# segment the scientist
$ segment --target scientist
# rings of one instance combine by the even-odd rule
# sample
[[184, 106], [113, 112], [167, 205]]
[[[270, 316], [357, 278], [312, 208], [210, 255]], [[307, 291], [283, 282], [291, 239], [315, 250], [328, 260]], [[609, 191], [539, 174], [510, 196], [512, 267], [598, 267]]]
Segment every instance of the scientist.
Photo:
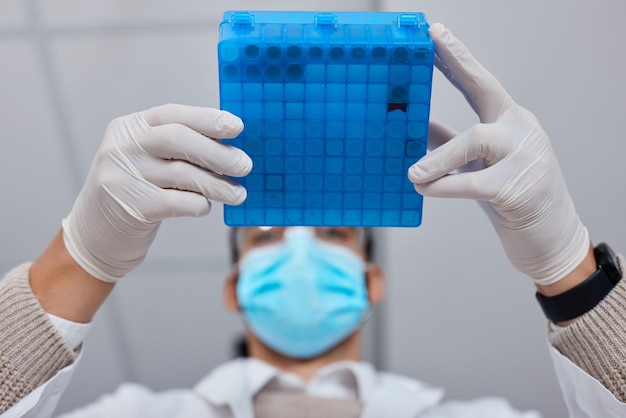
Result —
[[[70, 417], [328, 417], [537, 417], [537, 412], [516, 412], [506, 401], [489, 398], [465, 402], [442, 401], [443, 391], [411, 379], [376, 371], [359, 360], [358, 334], [370, 308], [384, 296], [383, 272], [368, 260], [369, 231], [363, 228], [239, 228], [232, 232], [238, 262], [226, 284], [226, 305], [241, 312], [248, 331], [251, 358], [234, 360], [213, 371], [193, 389], [155, 393], [139, 385], [124, 385], [111, 395], [65, 416]], [[3, 417], [50, 417], [78, 362], [89, 323], [118, 280], [142, 262], [162, 220], [170, 217], [207, 215], [211, 200], [237, 205], [246, 198], [246, 190], [222, 175], [245, 176], [251, 169], [251, 159], [241, 151], [217, 140], [236, 136], [244, 128], [239, 117], [212, 109], [167, 105], [116, 119], [110, 124], [83, 187], [55, 239], [37, 261], [16, 267], [0, 283], [0, 411]], [[494, 226], [511, 263], [536, 283], [539, 301], [549, 320], [550, 351], [571, 417], [626, 417], [626, 281], [621, 280], [624, 260], [602, 244], [594, 248], [576, 212], [549, 141], [533, 114], [517, 105], [498, 82], [447, 29], [437, 23], [429, 29], [437, 50], [436, 65], [461, 92], [480, 118], [480, 123], [459, 134], [442, 125], [431, 124], [429, 142], [437, 148], [410, 168], [408, 175], [417, 191], [427, 196], [478, 199]]]

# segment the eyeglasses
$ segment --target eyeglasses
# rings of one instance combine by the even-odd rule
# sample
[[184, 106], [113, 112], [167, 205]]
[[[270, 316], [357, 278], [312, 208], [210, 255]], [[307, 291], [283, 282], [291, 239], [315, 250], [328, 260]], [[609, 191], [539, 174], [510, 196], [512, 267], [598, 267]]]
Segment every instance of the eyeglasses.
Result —
[[305, 228], [311, 230], [315, 237], [321, 241], [343, 246], [358, 251], [365, 251], [365, 242], [366, 240], [364, 228], [358, 227], [336, 227], [243, 227], [237, 228], [236, 235], [236, 242], [239, 255], [251, 249], [279, 243], [283, 241], [289, 228]]

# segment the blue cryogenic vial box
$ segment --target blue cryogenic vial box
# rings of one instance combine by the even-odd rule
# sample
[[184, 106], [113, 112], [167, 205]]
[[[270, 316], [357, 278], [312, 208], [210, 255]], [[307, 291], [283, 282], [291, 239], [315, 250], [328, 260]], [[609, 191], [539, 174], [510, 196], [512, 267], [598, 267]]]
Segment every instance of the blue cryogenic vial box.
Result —
[[232, 226], [275, 225], [417, 226], [421, 223], [423, 197], [417, 193], [407, 177], [408, 168], [426, 153], [434, 56], [434, 45], [428, 34], [428, 24], [423, 13], [361, 12], [304, 12], [228, 11], [223, 15], [218, 46], [219, 78], [221, 108], [242, 117], [245, 125], [244, 131], [229, 143], [244, 150], [253, 159], [253, 169], [248, 176], [236, 180], [246, 187], [249, 197], [239, 206], [224, 205], [225, 223]]

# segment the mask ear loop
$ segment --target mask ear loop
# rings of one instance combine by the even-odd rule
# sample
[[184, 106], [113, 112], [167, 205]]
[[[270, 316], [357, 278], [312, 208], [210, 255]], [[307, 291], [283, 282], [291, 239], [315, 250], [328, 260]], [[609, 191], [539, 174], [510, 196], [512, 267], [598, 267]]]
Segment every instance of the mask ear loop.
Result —
[[370, 318], [372, 314], [372, 307], [371, 303], [368, 303], [368, 308], [364, 313], [358, 325], [355, 329], [355, 331], [363, 328]]
[[362, 316], [358, 326], [355, 329], [355, 330], [363, 328], [371, 316], [373, 309], [373, 305], [369, 299], [369, 291], [368, 287], [369, 281], [368, 273], [370, 268], [375, 264], [369, 261], [365, 261], [364, 264], [365, 267], [364, 272], [364, 280], [366, 289], [366, 293], [368, 298], [367, 303], [368, 301], [368, 307]]
[[[242, 248], [243, 248], [243, 228], [237, 228], [235, 231], [235, 238], [234, 242], [235, 246], [235, 254], [236, 252], [238, 258]], [[238, 259], [235, 264], [239, 264], [239, 263]]]
[[356, 227], [358, 236], [357, 238], [359, 247], [364, 249], [365, 251], [365, 231], [364, 227]]
[[243, 258], [239, 258], [232, 266], [232, 272], [236, 277], [236, 282], [234, 285], [235, 298], [236, 300], [238, 309], [237, 314], [243, 325], [247, 333], [251, 328], [249, 322], [246, 316], [246, 309], [240, 304], [239, 300], [238, 289], [240, 274], [240, 267], [242, 259]]

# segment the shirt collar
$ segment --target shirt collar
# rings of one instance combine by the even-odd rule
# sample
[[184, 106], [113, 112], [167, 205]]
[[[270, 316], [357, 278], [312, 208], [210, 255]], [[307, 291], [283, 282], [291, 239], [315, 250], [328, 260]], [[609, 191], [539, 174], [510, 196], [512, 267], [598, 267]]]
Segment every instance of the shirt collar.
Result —
[[376, 372], [370, 364], [361, 362], [345, 361], [334, 363], [323, 367], [309, 383], [304, 382], [294, 375], [282, 372], [278, 369], [258, 359], [251, 358], [233, 360], [217, 368], [195, 386], [195, 392], [216, 406], [232, 405], [242, 405], [250, 402], [255, 395], [265, 388], [300, 390], [304, 391], [311, 390], [313, 395], [333, 397], [331, 393], [344, 395], [334, 397], [367, 399], [376, 385]]

